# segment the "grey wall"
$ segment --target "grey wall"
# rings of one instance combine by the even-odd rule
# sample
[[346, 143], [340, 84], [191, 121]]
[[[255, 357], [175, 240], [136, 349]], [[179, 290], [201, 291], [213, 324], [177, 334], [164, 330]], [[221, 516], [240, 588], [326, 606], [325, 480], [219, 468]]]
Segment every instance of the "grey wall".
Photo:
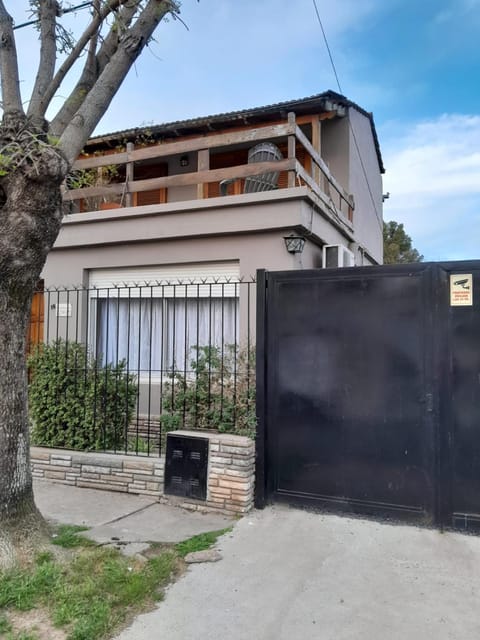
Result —
[[[369, 119], [353, 108], [349, 108], [349, 114], [352, 130], [349, 135], [350, 154], [348, 188], [349, 192], [355, 194], [354, 226], [356, 242], [368, 249], [371, 254], [379, 263], [383, 263], [383, 233], [382, 224], [383, 220], [382, 189], [382, 180]], [[368, 185], [364, 174], [355, 140], [356, 139], [368, 180]]]
[[350, 154], [348, 117], [321, 121], [321, 154], [328, 166], [332, 174], [348, 193], [349, 190], [349, 160]]
[[[295, 258], [286, 251], [283, 238], [286, 232], [279, 230], [253, 234], [245, 234], [212, 238], [203, 238], [156, 240], [126, 244], [61, 249], [52, 251], [43, 272], [46, 287], [82, 284], [88, 284], [88, 271], [92, 269], [187, 264], [196, 264], [204, 262], [238, 261], [240, 266], [240, 277], [247, 278], [255, 276], [257, 268], [276, 270], [299, 268]], [[307, 248], [304, 254], [304, 268], [317, 266], [319, 249], [313, 246]]]

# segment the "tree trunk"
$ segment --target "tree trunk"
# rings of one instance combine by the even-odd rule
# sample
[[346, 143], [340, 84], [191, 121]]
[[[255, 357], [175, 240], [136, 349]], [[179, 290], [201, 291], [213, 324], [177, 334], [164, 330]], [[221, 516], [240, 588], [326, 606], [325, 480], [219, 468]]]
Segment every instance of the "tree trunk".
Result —
[[14, 166], [0, 180], [0, 454], [0, 570], [33, 554], [47, 537], [47, 527], [34, 502], [29, 451], [29, 431], [27, 397], [26, 339], [33, 294], [48, 253], [57, 237], [62, 219], [60, 186], [69, 166], [57, 150], [44, 141], [39, 141], [39, 130], [29, 131], [25, 120], [13, 118], [8, 124], [4, 115], [3, 132], [7, 131], [6, 140], [13, 138], [29, 151], [29, 159]]
[[[33, 2], [34, 11], [40, 18], [41, 59], [29, 112], [24, 114], [12, 19], [0, 0], [0, 78], [3, 116], [0, 128], [0, 492], [0, 568], [7, 566], [36, 544], [45, 532], [45, 526], [33, 500], [29, 455], [25, 345], [27, 325], [34, 290], [47, 256], [60, 230], [62, 205], [60, 186], [75, 159], [100, 120], [133, 64], [151, 38], [156, 27], [166, 14], [179, 14], [179, 4], [174, 0], [156, 0], [125, 2], [109, 2], [98, 14], [100, 2], [93, 2], [94, 15], [90, 26], [80, 38], [80, 43], [54, 77], [56, 49], [54, 45], [55, 19], [55, 2]], [[64, 108], [51, 126], [43, 119], [50, 101], [62, 80], [90, 39], [90, 57], [98, 65], [96, 81], [66, 119]], [[106, 27], [106, 38], [98, 51], [96, 38], [101, 33], [100, 23]], [[116, 14], [110, 25], [104, 20], [115, 10]], [[66, 102], [67, 106], [78, 92], [76, 88]], [[54, 144], [47, 132], [59, 139]]]
[[29, 310], [24, 301], [14, 300], [10, 294], [0, 290], [0, 312], [1, 316], [0, 329], [0, 440], [0, 497], [0, 568], [5, 568], [29, 556], [42, 542], [46, 537], [47, 531], [46, 526], [34, 503], [30, 468], [29, 439], [27, 408], [27, 385], [25, 360], [26, 336], [29, 314]]

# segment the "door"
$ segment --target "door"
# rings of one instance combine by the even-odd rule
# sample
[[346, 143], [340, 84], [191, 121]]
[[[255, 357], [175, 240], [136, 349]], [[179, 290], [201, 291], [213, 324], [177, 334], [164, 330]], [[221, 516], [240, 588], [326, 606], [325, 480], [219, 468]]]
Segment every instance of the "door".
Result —
[[44, 337], [44, 303], [43, 280], [38, 282], [37, 290], [34, 294], [32, 302], [29, 327], [27, 339], [27, 351], [30, 352], [33, 346], [42, 342]]
[[266, 366], [259, 365], [259, 382], [261, 431], [260, 438], [265, 444], [263, 491], [259, 489], [257, 504], [264, 498], [327, 507], [348, 511], [432, 523], [435, 518], [436, 491], [435, 472], [436, 425], [430, 359], [432, 267], [427, 264], [404, 267], [365, 268], [267, 273], [265, 291], [266, 321], [259, 342], [259, 360], [265, 357]]

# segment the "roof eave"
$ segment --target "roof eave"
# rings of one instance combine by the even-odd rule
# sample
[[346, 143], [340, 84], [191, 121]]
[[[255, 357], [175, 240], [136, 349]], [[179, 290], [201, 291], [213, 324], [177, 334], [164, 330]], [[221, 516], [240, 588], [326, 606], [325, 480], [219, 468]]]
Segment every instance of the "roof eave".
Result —
[[372, 113], [368, 112], [344, 96], [328, 89], [328, 91], [305, 98], [281, 102], [269, 105], [236, 111], [149, 126], [133, 128], [93, 137], [87, 142], [86, 147], [99, 146], [112, 146], [135, 139], [147, 133], [155, 139], [165, 138], [174, 136], [191, 135], [209, 132], [238, 124], [255, 124], [269, 118], [285, 117], [291, 110], [298, 114], [314, 111], [325, 111], [337, 110], [340, 117], [343, 111], [353, 108], [369, 119], [371, 127], [379, 165], [381, 173], [385, 171], [381, 154], [380, 147]]

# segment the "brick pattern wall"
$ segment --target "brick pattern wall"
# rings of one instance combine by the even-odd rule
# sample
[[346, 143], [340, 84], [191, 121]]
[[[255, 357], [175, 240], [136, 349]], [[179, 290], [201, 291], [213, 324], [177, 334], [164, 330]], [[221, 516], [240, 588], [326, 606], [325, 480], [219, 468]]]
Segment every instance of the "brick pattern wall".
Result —
[[206, 502], [184, 497], [180, 499], [163, 495], [165, 458], [88, 452], [76, 452], [36, 447], [31, 447], [31, 460], [32, 474], [36, 478], [82, 487], [144, 495], [156, 496], [163, 502], [172, 502], [191, 509], [214, 511], [230, 514], [242, 514], [247, 512], [253, 507], [254, 491], [255, 449], [254, 441], [246, 437], [223, 434], [210, 434], [201, 432], [175, 431], [175, 435], [197, 436], [209, 439], [209, 459]]

